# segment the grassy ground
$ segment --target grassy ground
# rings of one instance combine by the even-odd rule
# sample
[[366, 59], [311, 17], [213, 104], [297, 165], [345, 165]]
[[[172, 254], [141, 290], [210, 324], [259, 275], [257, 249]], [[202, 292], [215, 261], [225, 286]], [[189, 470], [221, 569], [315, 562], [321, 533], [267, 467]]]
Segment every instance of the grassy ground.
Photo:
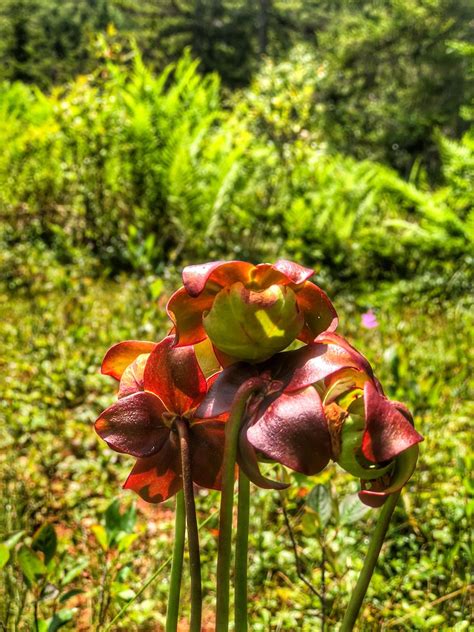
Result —
[[[125, 338], [157, 339], [167, 330], [164, 315], [165, 294], [153, 279], [104, 282], [62, 274], [55, 278], [44, 278], [28, 290], [0, 297], [1, 379], [0, 528], [3, 541], [20, 532], [18, 544], [10, 543], [10, 558], [2, 572], [0, 616], [4, 630], [33, 630], [35, 615], [40, 630], [57, 629], [55, 621], [65, 622], [65, 630], [102, 630], [138, 592], [146, 580], [168, 559], [172, 535], [173, 501], [150, 507], [119, 488], [133, 460], [108, 450], [93, 433], [92, 423], [99, 412], [113, 401], [114, 384], [98, 373], [101, 357], [110, 344]], [[470, 519], [474, 508], [467, 479], [473, 462], [469, 455], [469, 425], [472, 414], [468, 391], [471, 318], [467, 299], [453, 303], [379, 290], [356, 299], [347, 293], [336, 298], [343, 333], [359, 346], [376, 368], [389, 396], [406, 402], [414, 412], [417, 428], [425, 435], [419, 465], [398, 506], [361, 618], [360, 630], [469, 630]], [[377, 510], [364, 510], [354, 497], [358, 484], [333, 465], [317, 478], [295, 477], [290, 491], [283, 495], [254, 489], [250, 548], [251, 631], [304, 630], [320, 630], [323, 610], [326, 629], [335, 631], [360, 567]], [[161, 630], [164, 621], [169, 566], [165, 567], [110, 630]], [[210, 518], [202, 533], [206, 620], [211, 631], [213, 600], [218, 496], [201, 490], [197, 501], [200, 521]], [[21, 572], [20, 542], [28, 544], [37, 527], [52, 522], [59, 538], [58, 550], [45, 573], [26, 582]], [[124, 510], [135, 504], [138, 519], [123, 526], [121, 537], [111, 536], [111, 512], [104, 523], [104, 511], [116, 497]], [[361, 314], [369, 307], [375, 308], [380, 327], [368, 331], [361, 327]], [[304, 578], [323, 599], [324, 605], [298, 575], [284, 508], [295, 541]]]

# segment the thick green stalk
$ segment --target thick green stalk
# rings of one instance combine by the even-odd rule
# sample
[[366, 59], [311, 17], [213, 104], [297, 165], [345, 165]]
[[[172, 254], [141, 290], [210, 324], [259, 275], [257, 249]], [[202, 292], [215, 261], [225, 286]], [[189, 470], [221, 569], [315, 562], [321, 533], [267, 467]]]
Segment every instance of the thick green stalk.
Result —
[[352, 595], [339, 632], [352, 632], [356, 621], [374, 570], [390, 521], [392, 515], [399, 498], [401, 492], [397, 492], [388, 497], [380, 512], [376, 526], [371, 538], [365, 561]]
[[260, 378], [252, 378], [243, 384], [239, 389], [234, 399], [229, 419], [226, 425], [222, 481], [222, 488], [220, 512], [216, 594], [216, 632], [228, 632], [229, 622], [229, 582], [231, 553], [233, 504], [235, 473], [235, 466], [239, 433], [248, 401], [252, 394], [261, 389], [264, 383]]
[[238, 505], [236, 541], [235, 558], [235, 632], [247, 632], [248, 628], [247, 605], [247, 578], [248, 556], [249, 517], [250, 499], [250, 481], [240, 468], [239, 473]]
[[179, 491], [176, 497], [174, 542], [173, 553], [167, 613], [165, 632], [176, 632], [178, 624], [180, 593], [184, 552], [185, 528], [185, 504], [183, 491]]
[[176, 423], [179, 435], [185, 508], [186, 516], [191, 585], [191, 611], [189, 632], [201, 632], [202, 605], [202, 594], [201, 573], [199, 539], [194, 496], [188, 428], [186, 420], [178, 419]]

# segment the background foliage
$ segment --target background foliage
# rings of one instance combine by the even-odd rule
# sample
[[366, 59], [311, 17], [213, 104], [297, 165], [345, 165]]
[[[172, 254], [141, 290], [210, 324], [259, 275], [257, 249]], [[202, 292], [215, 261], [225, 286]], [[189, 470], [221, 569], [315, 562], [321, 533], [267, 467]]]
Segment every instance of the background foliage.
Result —
[[[111, 402], [113, 386], [97, 372], [107, 345], [125, 338], [157, 339], [167, 331], [164, 308], [169, 292], [179, 284], [179, 268], [190, 262], [233, 257], [258, 261], [286, 256], [317, 269], [316, 279], [336, 300], [343, 332], [367, 353], [391, 397], [406, 402], [414, 412], [417, 426], [425, 436], [418, 470], [404, 493], [364, 608], [362, 630], [469, 630], [469, 569], [472, 562], [469, 529], [473, 508], [468, 426], [473, 412], [469, 397], [469, 359], [471, 347], [474, 135], [472, 129], [472, 4], [457, 0], [309, 1], [187, 0], [130, 2], [126, 0], [5, 0], [0, 9], [0, 328], [2, 348], [0, 487], [0, 626], [6, 630], [157, 630], [164, 623], [173, 502], [153, 508], [118, 490], [131, 463], [101, 445], [90, 428], [96, 414]], [[296, 477], [287, 495], [254, 491], [250, 584], [252, 630], [312, 630], [337, 628], [377, 513], [362, 507], [355, 497], [356, 484], [334, 466], [317, 478]], [[211, 630], [218, 497], [201, 490], [198, 500], [203, 548], [207, 625]], [[373, 307], [380, 326], [364, 331], [360, 314]]]

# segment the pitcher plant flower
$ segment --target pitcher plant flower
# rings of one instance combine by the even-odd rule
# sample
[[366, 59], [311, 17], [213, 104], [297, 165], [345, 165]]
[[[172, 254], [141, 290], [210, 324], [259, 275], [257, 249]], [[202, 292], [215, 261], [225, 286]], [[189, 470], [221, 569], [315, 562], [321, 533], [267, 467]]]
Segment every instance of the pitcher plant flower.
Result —
[[202, 420], [195, 416], [195, 412], [206, 393], [209, 385], [197, 361], [194, 347], [174, 347], [174, 336], [168, 336], [157, 344], [129, 341], [114, 346], [106, 354], [101, 370], [119, 380], [118, 401], [104, 411], [96, 421], [95, 428], [100, 437], [115, 451], [136, 457], [137, 461], [123, 487], [133, 490], [149, 503], [158, 503], [164, 501], [182, 488], [182, 481], [179, 440], [176, 424], [179, 419], [185, 421], [188, 427], [193, 481], [200, 486], [219, 490], [224, 439], [224, 417]]
[[282, 259], [273, 264], [254, 265], [243, 261], [220, 261], [186, 267], [183, 271], [183, 286], [172, 295], [167, 306], [167, 310], [175, 326], [177, 346], [183, 346], [197, 343], [208, 336], [217, 350], [233, 359], [254, 362], [262, 361], [283, 350], [296, 339], [310, 343], [320, 332], [336, 330], [338, 321], [336, 311], [326, 294], [317, 286], [308, 280], [314, 271], [298, 264]]

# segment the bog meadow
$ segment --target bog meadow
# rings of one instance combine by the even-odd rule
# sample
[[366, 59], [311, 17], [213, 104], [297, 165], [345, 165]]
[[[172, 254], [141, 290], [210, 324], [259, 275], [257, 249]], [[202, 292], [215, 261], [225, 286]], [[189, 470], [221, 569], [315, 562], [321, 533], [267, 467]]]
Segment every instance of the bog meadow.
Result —
[[[415, 472], [403, 488], [355, 629], [364, 632], [384, 630], [468, 631], [472, 629], [472, 440], [473, 212], [474, 135], [473, 120], [473, 6], [468, 0], [310, 0], [176, 0], [2, 0], [0, 14], [0, 628], [5, 631], [171, 631], [167, 614], [175, 524], [175, 496], [153, 504], [123, 486], [134, 460], [111, 449], [94, 431], [95, 419], [116, 400], [117, 382], [99, 372], [106, 349], [121, 340], [158, 341], [171, 331], [165, 308], [187, 265], [222, 260], [258, 263], [288, 259], [315, 271], [312, 280], [329, 295], [338, 313], [339, 331], [368, 358], [390, 399], [405, 402], [423, 439]], [[249, 631], [338, 631], [380, 511], [359, 501], [359, 482], [332, 460], [323, 471], [308, 476], [269, 462], [261, 464], [266, 475], [290, 483], [284, 491], [251, 486], [247, 590]], [[202, 579], [202, 630], [214, 631], [220, 491], [194, 486]], [[186, 551], [177, 630], [189, 630], [190, 590]]]

